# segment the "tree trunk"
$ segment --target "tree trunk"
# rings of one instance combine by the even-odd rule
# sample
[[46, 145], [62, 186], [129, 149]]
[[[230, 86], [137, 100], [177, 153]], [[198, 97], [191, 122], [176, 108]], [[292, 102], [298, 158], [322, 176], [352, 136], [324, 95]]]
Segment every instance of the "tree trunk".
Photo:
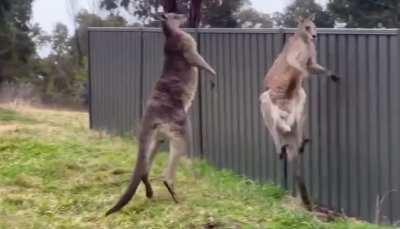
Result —
[[190, 14], [189, 17], [189, 27], [193, 28], [197, 28], [199, 26], [201, 18], [201, 6], [202, 0], [191, 0]]
[[176, 0], [162, 0], [162, 4], [165, 12], [169, 13], [172, 12], [176, 13], [177, 11], [177, 5]]
[[[194, 28], [198, 27], [201, 19], [201, 8], [202, 0], [191, 0], [190, 8], [189, 19], [188, 23], [189, 27]], [[177, 12], [177, 4], [176, 0], [162, 0], [162, 4], [165, 12], [169, 13], [170, 12]]]

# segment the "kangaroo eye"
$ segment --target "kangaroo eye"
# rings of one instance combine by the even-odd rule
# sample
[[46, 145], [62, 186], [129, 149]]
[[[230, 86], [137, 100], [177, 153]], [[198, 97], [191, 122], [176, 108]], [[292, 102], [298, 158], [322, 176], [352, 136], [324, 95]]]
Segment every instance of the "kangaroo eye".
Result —
[[308, 31], [310, 31], [311, 27], [310, 26], [306, 26], [305, 29]]

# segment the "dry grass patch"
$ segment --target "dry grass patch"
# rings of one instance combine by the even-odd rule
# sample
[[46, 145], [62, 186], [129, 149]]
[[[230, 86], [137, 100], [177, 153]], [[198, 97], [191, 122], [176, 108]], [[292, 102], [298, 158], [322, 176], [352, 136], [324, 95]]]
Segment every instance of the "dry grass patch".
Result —
[[175, 205], [159, 179], [168, 155], [161, 153], [156, 159], [151, 176], [155, 191], [154, 201], [145, 198], [143, 187], [139, 188], [138, 193], [122, 212], [105, 218], [104, 214], [108, 208], [112, 206], [126, 187], [136, 156], [137, 149], [133, 139], [114, 137], [101, 133], [91, 131], [87, 129], [88, 118], [86, 113], [1, 105], [0, 110], [0, 125], [5, 130], [0, 133], [0, 228], [379, 228], [375, 226], [347, 220], [328, 224], [320, 221], [315, 217], [306, 212], [294, 202], [289, 209], [286, 195], [281, 189], [272, 185], [261, 185], [233, 174], [228, 171], [217, 171], [204, 162], [195, 161], [191, 167], [189, 161], [183, 161], [177, 176], [177, 193], [181, 203]]

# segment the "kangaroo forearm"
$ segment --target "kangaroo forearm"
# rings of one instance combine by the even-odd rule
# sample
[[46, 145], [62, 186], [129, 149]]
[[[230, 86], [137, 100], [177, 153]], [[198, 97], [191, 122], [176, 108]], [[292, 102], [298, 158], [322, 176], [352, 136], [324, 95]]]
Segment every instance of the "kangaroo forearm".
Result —
[[194, 65], [207, 71], [211, 74], [214, 75], [216, 75], [216, 73], [214, 69], [207, 63], [201, 55], [194, 50], [191, 50], [187, 52], [186, 51], [184, 55], [190, 64]]

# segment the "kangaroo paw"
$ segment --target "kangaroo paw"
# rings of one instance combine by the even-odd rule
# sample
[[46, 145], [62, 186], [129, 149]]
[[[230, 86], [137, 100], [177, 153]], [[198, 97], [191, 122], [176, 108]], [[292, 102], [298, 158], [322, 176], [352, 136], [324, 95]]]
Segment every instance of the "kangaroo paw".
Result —
[[279, 155], [280, 160], [282, 160], [286, 158], [287, 158], [287, 149], [288, 145], [285, 145], [281, 147], [281, 151]]
[[153, 190], [150, 182], [148, 178], [148, 176], [145, 176], [142, 180], [145, 186], [146, 192], [146, 197], [150, 199], [153, 197]]
[[308, 144], [311, 142], [311, 139], [305, 138], [307, 139], [304, 139], [299, 149], [300, 154], [303, 154], [305, 150], [305, 148], [307, 145]]
[[173, 189], [167, 181], [163, 181], [163, 183], [166, 187], [175, 203], [179, 203], [177, 200], [176, 195]]

